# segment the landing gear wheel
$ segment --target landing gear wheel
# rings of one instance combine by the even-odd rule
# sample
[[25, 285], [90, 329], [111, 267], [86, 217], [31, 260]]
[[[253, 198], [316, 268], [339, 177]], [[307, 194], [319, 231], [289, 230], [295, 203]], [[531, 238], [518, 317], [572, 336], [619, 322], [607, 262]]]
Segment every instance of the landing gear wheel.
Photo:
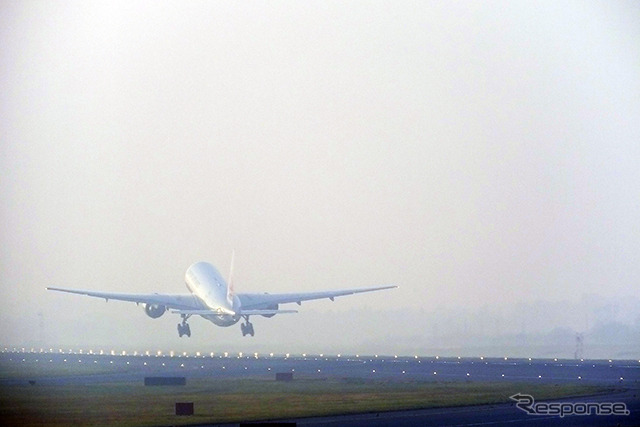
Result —
[[191, 334], [190, 327], [188, 323], [187, 324], [187, 320], [189, 316], [185, 315], [182, 315], [182, 323], [179, 323], [177, 326], [179, 337], [183, 337], [181, 336], [185, 335], [190, 338]]
[[246, 323], [241, 323], [241, 329], [243, 336], [249, 335], [254, 336], [254, 330], [253, 325], [250, 321], [249, 323], [249, 318], [248, 316], [244, 316]]

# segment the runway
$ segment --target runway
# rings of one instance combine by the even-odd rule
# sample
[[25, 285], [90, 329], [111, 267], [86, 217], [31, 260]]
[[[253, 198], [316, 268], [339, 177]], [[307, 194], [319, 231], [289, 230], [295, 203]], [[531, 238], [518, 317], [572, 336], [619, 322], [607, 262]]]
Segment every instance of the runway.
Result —
[[[624, 402], [631, 413], [627, 416], [552, 416], [530, 415], [510, 404], [476, 406], [460, 408], [445, 408], [288, 420], [280, 420], [308, 426], [334, 425], [349, 426], [482, 425], [614, 425], [640, 425], [640, 400], [637, 393], [640, 386], [640, 360], [591, 360], [523, 359], [476, 357], [400, 356], [324, 355], [196, 354], [148, 354], [125, 355], [48, 352], [5, 352], [0, 353], [0, 364], [3, 374], [0, 380], [0, 387], [23, 384], [28, 380], [45, 385], [112, 383], [131, 381], [143, 381], [146, 376], [184, 376], [188, 379], [203, 378], [244, 378], [273, 379], [276, 373], [291, 372], [295, 378], [315, 379], [332, 378], [357, 378], [399, 381], [468, 382], [499, 382], [526, 383], [539, 382], [551, 384], [574, 383], [610, 386], [616, 393], [587, 398], [575, 398], [573, 402]], [[23, 375], [5, 375], [6, 372], [34, 372], [28, 379]], [[71, 367], [79, 374], [58, 373]], [[83, 374], [81, 369], [85, 369], [91, 374]], [[228, 427], [238, 424], [220, 424]]]
[[[632, 414], [625, 416], [566, 416], [562, 418], [558, 416], [531, 416], [518, 409], [512, 404], [488, 405], [469, 406], [456, 408], [439, 408], [420, 410], [374, 413], [327, 417], [278, 420], [274, 420], [275, 423], [292, 423], [298, 426], [331, 426], [372, 427], [395, 426], [402, 427], [427, 426], [494, 426], [499, 425], [522, 426], [579, 426], [583, 427], [600, 426], [640, 426], [640, 401], [636, 390], [621, 392], [602, 396], [570, 399], [561, 399], [556, 401], [595, 402], [624, 402]], [[232, 427], [238, 424], [212, 424], [211, 427]]]
[[[638, 386], [640, 379], [640, 360], [586, 360], [490, 358], [484, 357], [355, 356], [295, 355], [222, 354], [138, 355], [126, 355], [31, 352], [1, 352], [0, 363], [7, 368], [25, 366], [38, 367], [91, 364], [109, 369], [108, 373], [88, 377], [50, 376], [38, 379], [43, 382], [59, 382], [90, 381], [109, 382], [155, 375], [184, 375], [195, 378], [204, 377], [230, 378], [237, 377], [273, 377], [276, 372], [289, 372], [311, 378], [338, 377], [368, 378], [429, 381], [501, 381], [524, 382], [534, 381], [551, 383], [577, 382], [626, 386]], [[0, 384], [7, 384], [14, 380], [2, 377]]]

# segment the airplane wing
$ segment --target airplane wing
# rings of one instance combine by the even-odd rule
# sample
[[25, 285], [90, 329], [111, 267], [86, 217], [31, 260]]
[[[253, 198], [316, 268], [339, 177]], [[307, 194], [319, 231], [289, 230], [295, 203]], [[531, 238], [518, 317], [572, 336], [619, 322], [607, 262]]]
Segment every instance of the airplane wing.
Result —
[[85, 290], [71, 289], [52, 287], [46, 287], [47, 290], [63, 292], [101, 298], [107, 300], [116, 300], [147, 304], [155, 304], [165, 306], [168, 308], [180, 310], [197, 310], [207, 308], [202, 306], [201, 302], [194, 296], [190, 294], [142, 294], [133, 294], [115, 293]]
[[243, 312], [251, 310], [269, 309], [277, 304], [296, 303], [300, 305], [303, 301], [328, 298], [332, 300], [336, 297], [349, 295], [386, 289], [397, 288], [394, 284], [383, 286], [366, 288], [348, 289], [333, 291], [327, 291], [304, 293], [270, 294], [266, 293], [262, 294], [238, 294]]

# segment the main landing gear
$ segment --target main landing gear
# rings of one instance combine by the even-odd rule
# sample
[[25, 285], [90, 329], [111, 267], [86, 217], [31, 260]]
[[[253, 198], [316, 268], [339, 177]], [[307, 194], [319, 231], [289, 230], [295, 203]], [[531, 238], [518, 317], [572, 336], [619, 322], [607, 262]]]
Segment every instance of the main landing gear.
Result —
[[243, 336], [249, 335], [254, 336], [254, 331], [253, 324], [249, 322], [249, 316], [247, 315], [248, 316], [244, 316], [246, 323], [241, 323], [241, 329]]
[[188, 337], [192, 336], [191, 335], [190, 327], [188, 323], [187, 324], [188, 315], [182, 314], [182, 323], [179, 323], [177, 326], [179, 337], [183, 337], [181, 336], [185, 335]]

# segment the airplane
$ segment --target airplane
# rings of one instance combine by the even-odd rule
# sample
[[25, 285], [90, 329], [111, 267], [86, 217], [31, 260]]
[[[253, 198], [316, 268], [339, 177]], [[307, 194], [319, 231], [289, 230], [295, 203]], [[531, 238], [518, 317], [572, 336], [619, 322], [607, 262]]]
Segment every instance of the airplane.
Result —
[[230, 327], [243, 318], [246, 323], [241, 323], [242, 336], [254, 336], [254, 326], [249, 320], [250, 316], [260, 315], [269, 318], [277, 314], [297, 313], [297, 310], [279, 309], [280, 304], [295, 303], [299, 305], [304, 301], [327, 298], [333, 301], [335, 297], [398, 287], [394, 285], [318, 292], [274, 294], [265, 293], [259, 294], [235, 294], [232, 281], [233, 269], [233, 254], [228, 284], [216, 268], [208, 262], [196, 262], [189, 267], [185, 274], [185, 282], [190, 294], [136, 294], [116, 293], [52, 287], [46, 287], [47, 290], [77, 294], [100, 298], [132, 302], [143, 304], [145, 313], [153, 319], [159, 318], [167, 311], [180, 315], [183, 321], [177, 325], [179, 337], [192, 335], [187, 321], [191, 316], [198, 315], [221, 327]]

